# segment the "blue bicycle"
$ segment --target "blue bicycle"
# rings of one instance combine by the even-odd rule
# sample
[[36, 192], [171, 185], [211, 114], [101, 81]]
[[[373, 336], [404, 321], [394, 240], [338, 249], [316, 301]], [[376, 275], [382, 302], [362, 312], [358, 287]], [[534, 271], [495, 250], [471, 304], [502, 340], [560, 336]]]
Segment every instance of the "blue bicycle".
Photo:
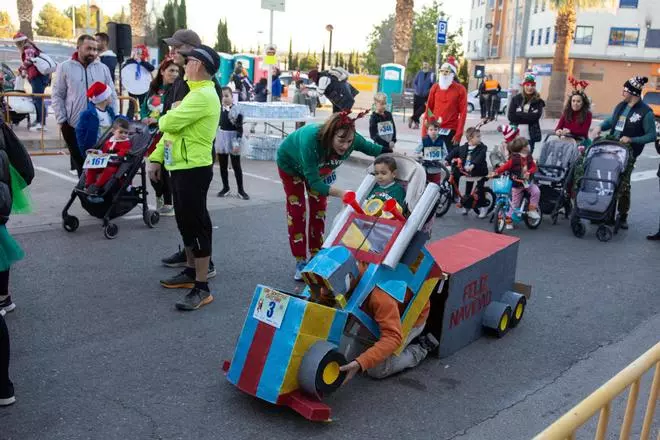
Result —
[[[506, 217], [511, 207], [511, 194], [513, 183], [512, 179], [508, 176], [503, 176], [498, 178], [493, 179], [491, 187], [496, 196], [495, 207], [492, 222], [494, 219], [494, 232], [500, 234], [503, 232], [506, 226]], [[542, 221], [542, 216], [539, 212], [538, 218], [533, 218], [528, 215], [529, 196], [525, 192], [520, 208], [514, 208], [511, 218], [513, 223], [517, 223], [524, 221], [527, 227], [531, 229], [537, 229], [540, 225]]]

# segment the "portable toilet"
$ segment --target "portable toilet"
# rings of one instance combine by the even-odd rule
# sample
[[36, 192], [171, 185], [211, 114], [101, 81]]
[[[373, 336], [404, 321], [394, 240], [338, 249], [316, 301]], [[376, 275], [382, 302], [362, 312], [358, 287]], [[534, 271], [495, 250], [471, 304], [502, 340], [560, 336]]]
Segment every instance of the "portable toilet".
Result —
[[381, 65], [380, 71], [378, 91], [387, 94], [388, 103], [391, 104], [392, 100], [392, 94], [403, 94], [404, 90], [405, 68], [403, 65], [391, 63]]
[[220, 85], [224, 87], [230, 82], [234, 67], [234, 56], [230, 54], [217, 52], [220, 58], [220, 66], [218, 72], [216, 73], [216, 77]]
[[255, 84], [259, 82], [260, 79], [268, 77], [268, 66], [262, 63], [264, 62], [263, 56], [256, 56], [255, 59], [254, 82]]
[[250, 82], [254, 83], [255, 61], [255, 55], [251, 54], [238, 54], [234, 56], [234, 69], [237, 62], [241, 62], [243, 66], [247, 71], [247, 76]]

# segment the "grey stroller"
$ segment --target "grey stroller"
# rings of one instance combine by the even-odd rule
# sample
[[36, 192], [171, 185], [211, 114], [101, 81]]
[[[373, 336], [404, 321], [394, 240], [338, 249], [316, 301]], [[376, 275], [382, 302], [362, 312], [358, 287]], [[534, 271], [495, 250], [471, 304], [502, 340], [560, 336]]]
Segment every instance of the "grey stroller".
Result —
[[571, 228], [575, 236], [581, 238], [586, 234], [586, 227], [582, 220], [589, 220], [593, 223], [599, 225], [596, 234], [598, 239], [603, 242], [607, 242], [618, 232], [620, 225], [620, 219], [615, 217], [618, 195], [621, 185], [621, 177], [627, 165], [629, 158], [629, 151], [627, 147], [617, 141], [607, 140], [600, 140], [593, 144], [586, 154], [584, 169], [584, 175], [577, 183], [577, 190], [575, 200], [575, 208], [571, 216]]
[[556, 225], [559, 214], [562, 210], [566, 219], [570, 215], [571, 207], [570, 193], [569, 189], [572, 181], [574, 166], [579, 156], [576, 139], [569, 137], [559, 137], [555, 135], [548, 135], [543, 144], [540, 158], [537, 163], [538, 170], [534, 175], [541, 191], [540, 206], [542, 214], [551, 215], [552, 223]]

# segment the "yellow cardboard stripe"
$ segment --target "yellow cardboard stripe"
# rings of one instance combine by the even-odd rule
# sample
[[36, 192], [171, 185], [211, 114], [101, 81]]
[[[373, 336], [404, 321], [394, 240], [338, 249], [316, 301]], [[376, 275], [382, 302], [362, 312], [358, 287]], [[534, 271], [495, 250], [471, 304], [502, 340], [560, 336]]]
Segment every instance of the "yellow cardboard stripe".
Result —
[[336, 310], [328, 307], [313, 303], [308, 303], [306, 307], [300, 328], [280, 391], [280, 395], [295, 391], [298, 387], [298, 373], [301, 361], [304, 355], [311, 346], [318, 340], [327, 340]]
[[405, 342], [414, 324], [417, 320], [430, 297], [439, 279], [440, 278], [430, 278], [424, 282], [418, 294], [408, 308], [406, 315], [402, 324], [402, 339], [403, 341], [399, 348], [393, 353], [398, 356], [402, 352], [405, 347]]

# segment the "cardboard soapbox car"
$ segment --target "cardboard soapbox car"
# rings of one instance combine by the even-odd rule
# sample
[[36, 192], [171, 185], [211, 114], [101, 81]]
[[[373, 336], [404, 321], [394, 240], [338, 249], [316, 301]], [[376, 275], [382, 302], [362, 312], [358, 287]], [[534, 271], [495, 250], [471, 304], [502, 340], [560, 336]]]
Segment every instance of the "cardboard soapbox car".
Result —
[[[320, 400], [339, 388], [346, 377], [338, 368], [356, 355], [351, 351], [358, 333], [365, 330], [375, 338], [379, 337], [379, 325], [361, 308], [376, 285], [406, 308], [401, 312], [401, 324], [404, 342], [431, 297], [431, 310], [427, 325], [440, 342], [439, 355], [445, 357], [481, 336], [485, 329], [501, 336], [520, 322], [526, 305], [525, 288], [513, 282], [517, 253], [517, 239], [470, 229], [427, 246], [439, 192], [438, 184], [427, 183], [424, 168], [411, 158], [393, 155], [397, 162], [397, 177], [406, 188], [406, 202], [411, 213], [406, 220], [392, 203], [379, 204], [363, 203], [376, 182], [371, 169], [352, 199], [347, 199], [320, 251], [305, 267], [302, 275], [307, 287], [299, 294], [260, 285], [256, 288], [231, 361], [223, 365], [228, 380], [242, 391], [274, 404], [288, 406], [309, 420], [330, 421], [330, 408]], [[405, 347], [403, 343], [394, 354], [399, 354]]]

